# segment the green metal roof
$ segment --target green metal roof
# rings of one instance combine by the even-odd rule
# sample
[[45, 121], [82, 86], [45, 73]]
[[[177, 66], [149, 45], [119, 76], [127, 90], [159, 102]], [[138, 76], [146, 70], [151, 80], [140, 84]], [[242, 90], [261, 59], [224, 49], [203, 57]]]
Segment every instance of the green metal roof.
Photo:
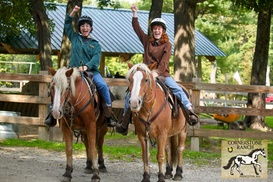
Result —
[[[85, 6], [82, 10], [82, 15], [86, 15], [90, 16], [93, 20], [93, 28], [92, 37], [100, 42], [102, 48], [102, 52], [107, 53], [128, 53], [132, 54], [139, 53], [143, 53], [143, 47], [141, 44], [132, 27], [131, 21], [132, 19], [132, 14], [131, 10], [125, 9], [120, 9], [116, 10], [112, 9], [105, 9], [101, 10], [97, 7]], [[55, 24], [55, 27], [51, 37], [52, 50], [60, 50], [62, 40], [64, 21], [66, 10], [66, 4], [57, 4], [57, 8], [56, 11], [48, 11], [47, 13], [50, 19], [52, 19]], [[222, 51], [213, 43], [200, 32], [197, 30], [195, 30], [195, 55], [210, 56], [225, 56], [225, 53]], [[38, 45], [37, 39], [30, 37], [28, 32], [23, 31], [21, 36], [8, 44], [14, 48], [23, 49], [37, 49]], [[167, 25], [167, 33], [169, 37], [173, 46], [174, 44], [174, 15], [169, 13], [163, 13], [162, 18], [166, 21]], [[148, 11], [138, 11], [138, 16], [140, 25], [145, 32], [147, 32], [147, 24], [149, 13]]]

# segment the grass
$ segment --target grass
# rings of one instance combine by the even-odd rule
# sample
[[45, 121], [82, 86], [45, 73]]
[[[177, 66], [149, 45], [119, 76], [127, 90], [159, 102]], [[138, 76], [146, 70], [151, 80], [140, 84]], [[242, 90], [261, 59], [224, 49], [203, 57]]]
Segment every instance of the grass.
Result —
[[[109, 132], [105, 137], [105, 143], [103, 149], [105, 154], [109, 160], [118, 160], [131, 162], [132, 161], [141, 161], [141, 148], [138, 141], [137, 136], [131, 132], [125, 137], [119, 134], [113, 134], [113, 135]], [[200, 138], [200, 152], [190, 150], [191, 141], [189, 136], [186, 142], [186, 148], [184, 152], [183, 159], [188, 162], [193, 163], [200, 166], [203, 165], [220, 165], [221, 161], [221, 142], [223, 138], [210, 137], [208, 138]], [[0, 146], [7, 146], [30, 147], [34, 147], [49, 150], [64, 152], [65, 148], [64, 142], [54, 142], [44, 141], [36, 139], [32, 140], [12, 139], [7, 139], [0, 142]], [[85, 149], [83, 144], [80, 142], [78, 143], [74, 143], [73, 146], [74, 153], [85, 153]], [[157, 151], [155, 147], [150, 147], [151, 161], [156, 164], [156, 153]], [[273, 155], [270, 153], [268, 153], [268, 167], [271, 168], [273, 167]], [[266, 122], [267, 120], [268, 125], [273, 128], [273, 117], [267, 117]], [[268, 144], [268, 151], [273, 151], [273, 141], [269, 139]], [[218, 125], [206, 125], [205, 128], [214, 129], [219, 129]]]
[[[105, 137], [105, 144], [103, 148], [105, 154], [109, 160], [118, 160], [131, 162], [134, 161], [141, 161], [141, 148], [137, 139], [137, 136], [132, 133], [125, 137], [119, 134], [111, 135], [109, 132]], [[0, 142], [0, 146], [25, 147], [34, 147], [42, 149], [57, 151], [64, 152], [65, 148], [64, 142], [54, 142], [44, 141], [36, 139], [31, 140], [13, 139], [7, 139]], [[183, 156], [185, 160], [189, 160], [193, 163], [200, 165], [206, 165], [211, 161], [220, 160], [221, 154], [217, 151], [212, 152], [209, 148], [215, 148], [209, 145], [214, 144], [209, 142], [205, 145], [206, 151], [198, 152], [194, 151], [190, 151], [190, 139], [187, 139], [187, 143], [188, 145], [185, 151]], [[84, 145], [81, 142], [73, 144], [73, 149], [74, 153], [84, 153], [85, 151]], [[151, 158], [151, 162], [156, 163], [156, 152], [157, 152], [156, 148], [151, 146], [150, 149]]]

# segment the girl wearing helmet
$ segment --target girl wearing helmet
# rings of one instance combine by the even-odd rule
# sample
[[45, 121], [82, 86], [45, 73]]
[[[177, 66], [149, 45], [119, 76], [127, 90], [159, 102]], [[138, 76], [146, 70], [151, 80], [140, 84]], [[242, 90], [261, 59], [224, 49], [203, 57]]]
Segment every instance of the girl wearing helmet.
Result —
[[[133, 28], [144, 48], [144, 57], [143, 62], [151, 68], [155, 68], [157, 71], [154, 76], [157, 77], [157, 76], [164, 77], [164, 82], [171, 90], [180, 100], [185, 108], [190, 114], [190, 118], [189, 125], [195, 125], [198, 121], [198, 117], [193, 111], [192, 105], [189, 100], [187, 96], [183, 90], [170, 75], [169, 62], [172, 52], [172, 46], [166, 33], [166, 22], [161, 18], [156, 18], [151, 21], [150, 27], [152, 32], [150, 36], [144, 33], [139, 24], [137, 14], [137, 7], [133, 4], [131, 8], [133, 13], [132, 24]], [[127, 94], [126, 99], [124, 111], [124, 115], [122, 119], [122, 123], [116, 125], [116, 131], [124, 135], [126, 135], [128, 131], [128, 127], [130, 115], [131, 115], [128, 103], [129, 98], [129, 94]]]
[[[84, 71], [91, 72], [93, 76], [92, 80], [100, 94], [101, 94], [106, 104], [101, 104], [105, 107], [104, 110], [106, 121], [109, 127], [114, 127], [117, 122], [111, 119], [112, 107], [112, 103], [108, 86], [101, 75], [98, 68], [100, 64], [101, 51], [101, 47], [98, 41], [91, 38], [91, 33], [93, 29], [93, 22], [91, 18], [87, 16], [80, 16], [78, 23], [78, 27], [79, 33], [76, 33], [73, 29], [72, 22], [76, 13], [80, 10], [81, 7], [75, 6], [72, 11], [70, 15], [66, 15], [64, 29], [65, 27], [65, 32], [69, 39], [71, 43], [71, 49], [69, 67], [77, 67], [79, 71]], [[45, 124], [47, 124], [47, 121], [45, 121]]]

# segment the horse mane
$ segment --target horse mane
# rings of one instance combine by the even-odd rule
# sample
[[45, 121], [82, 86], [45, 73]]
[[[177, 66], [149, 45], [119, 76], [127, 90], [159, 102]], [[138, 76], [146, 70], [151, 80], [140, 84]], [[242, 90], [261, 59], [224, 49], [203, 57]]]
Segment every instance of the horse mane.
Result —
[[255, 149], [253, 150], [247, 155], [251, 157], [253, 154], [254, 153], [257, 151], [261, 151], [263, 149]]
[[[56, 84], [57, 86], [58, 84], [61, 93], [65, 93], [64, 92], [69, 85], [68, 81], [67, 83], [66, 71], [69, 69], [65, 67], [61, 67], [63, 68], [58, 69], [53, 79], [55, 80]], [[80, 76], [80, 74], [77, 68], [72, 68], [74, 69], [72, 75], [70, 77], [70, 84], [72, 95], [75, 95], [75, 82], [76, 78]]]
[[146, 64], [142, 63], [137, 63], [139, 64], [136, 64], [132, 67], [130, 69], [127, 73], [126, 75], [126, 79], [128, 80], [130, 75], [135, 73], [137, 71], [141, 70], [145, 72], [146, 74], [150, 75], [152, 71], [150, 70]]

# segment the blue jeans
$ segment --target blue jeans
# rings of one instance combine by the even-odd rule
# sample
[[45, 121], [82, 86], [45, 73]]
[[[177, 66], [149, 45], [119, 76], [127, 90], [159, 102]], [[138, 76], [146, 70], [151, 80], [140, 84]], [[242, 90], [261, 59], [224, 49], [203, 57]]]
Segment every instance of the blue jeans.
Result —
[[[175, 95], [179, 98], [183, 105], [186, 110], [188, 110], [188, 107], [192, 106], [192, 105], [189, 100], [183, 89], [182, 89], [172, 77], [166, 77], [165, 82], [164, 82], [170, 89], [173, 93]], [[125, 102], [123, 116], [129, 107], [129, 104], [130, 92], [128, 92], [125, 97]]]
[[126, 94], [125, 98], [125, 102], [123, 115], [125, 115], [126, 112], [129, 107], [130, 91], [129, 93], [129, 90]]
[[109, 90], [108, 86], [101, 75], [100, 74], [97, 74], [93, 75], [93, 81], [100, 94], [101, 94], [103, 98], [106, 103], [107, 106], [111, 106], [112, 104]]
[[166, 77], [165, 82], [164, 82], [170, 89], [173, 93], [173, 94], [179, 98], [183, 105], [186, 110], [188, 110], [188, 107], [192, 106], [192, 105], [189, 100], [187, 96], [183, 90], [172, 77]]

